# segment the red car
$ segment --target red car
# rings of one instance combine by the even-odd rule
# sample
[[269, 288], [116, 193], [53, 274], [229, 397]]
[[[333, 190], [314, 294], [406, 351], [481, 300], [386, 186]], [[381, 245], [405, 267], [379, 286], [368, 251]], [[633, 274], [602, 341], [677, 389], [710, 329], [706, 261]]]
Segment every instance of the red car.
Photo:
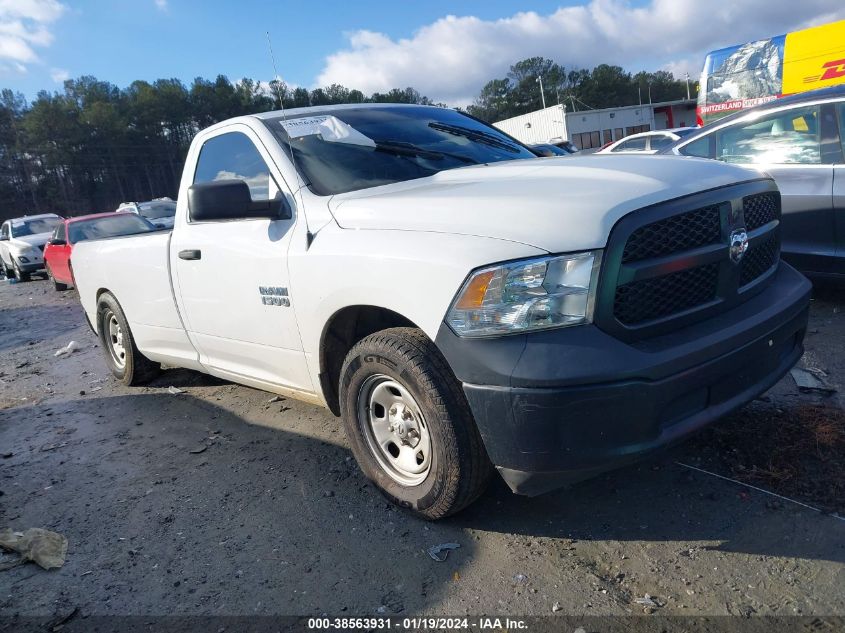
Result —
[[72, 268], [70, 259], [74, 244], [80, 241], [140, 233], [158, 230], [154, 225], [144, 218], [136, 214], [109, 212], [68, 218], [59, 224], [55, 230], [51, 239], [44, 248], [44, 257], [46, 272], [57, 290], [65, 290], [74, 284]]

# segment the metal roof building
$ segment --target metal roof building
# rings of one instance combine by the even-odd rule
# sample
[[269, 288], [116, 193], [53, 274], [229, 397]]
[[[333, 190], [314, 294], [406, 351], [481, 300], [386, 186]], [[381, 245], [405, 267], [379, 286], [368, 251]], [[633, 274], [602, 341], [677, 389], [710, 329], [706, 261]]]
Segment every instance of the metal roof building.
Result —
[[695, 125], [695, 100], [690, 99], [601, 109], [587, 109], [579, 111], [569, 111], [561, 104], [494, 123], [496, 127], [527, 144], [555, 142], [566, 140], [572, 141], [580, 149], [597, 148], [631, 134], [645, 131]]

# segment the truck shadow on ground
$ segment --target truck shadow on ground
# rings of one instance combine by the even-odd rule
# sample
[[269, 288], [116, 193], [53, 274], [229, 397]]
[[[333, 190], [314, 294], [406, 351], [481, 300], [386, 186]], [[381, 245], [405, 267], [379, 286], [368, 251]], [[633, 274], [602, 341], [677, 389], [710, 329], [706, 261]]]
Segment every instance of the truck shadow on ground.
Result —
[[[0, 606], [52, 610], [56, 598], [103, 613], [186, 612], [223, 613], [408, 613], [443, 601], [455, 574], [479, 553], [472, 535], [491, 531], [511, 540], [516, 535], [544, 538], [544, 548], [570, 547], [571, 539], [598, 544], [603, 541], [701, 544], [724, 552], [843, 561], [843, 530], [829, 518], [768, 509], [760, 499], [740, 500], [729, 484], [692, 477], [664, 460], [648, 462], [563, 491], [532, 499], [513, 496], [498, 478], [478, 502], [455, 517], [436, 523], [424, 522], [389, 504], [361, 474], [344, 443], [331, 429], [329, 417], [295, 431], [257, 425], [212, 403], [188, 395], [145, 394], [77, 399], [0, 411], [0, 444], [13, 455], [3, 460], [2, 511], [6, 524], [18, 530], [37, 525], [64, 533], [70, 541], [67, 564], [59, 571], [41, 575], [24, 566], [4, 573], [10, 587], [26, 578], [25, 600]], [[445, 565], [430, 560], [425, 549], [443, 542], [461, 543]], [[301, 407], [305, 415], [323, 415], [314, 407]]]
[[[463, 550], [450, 556], [448, 567], [430, 560], [425, 549], [447, 538], [388, 503], [360, 473], [348, 450], [331, 441], [253, 424], [220, 407], [190, 395], [153, 394], [82, 398], [0, 411], [0, 444], [13, 455], [2, 460], [0, 511], [2, 525], [22, 529], [36, 525], [60, 532], [69, 539], [67, 562], [60, 570], [45, 574], [25, 565], [3, 573], [8, 587], [18, 587], [17, 599], [0, 599], [0, 607], [25, 612], [52, 611], [54, 600], [84, 606], [84, 611], [116, 614], [194, 612], [241, 614], [400, 613], [438, 600], [455, 570], [474, 553], [474, 545], [463, 539]], [[173, 383], [165, 373], [162, 384]]]
[[[513, 495], [498, 475], [494, 475], [490, 488], [478, 502], [463, 512], [439, 524], [509, 534], [586, 541], [705, 541], [701, 548], [754, 555], [781, 556], [845, 562], [845, 545], [835, 546], [836, 541], [845, 539], [845, 522], [837, 521], [740, 486], [685, 469], [675, 462], [696, 463], [696, 443], [686, 442], [636, 464], [536, 498]], [[165, 372], [151, 384], [160, 387], [171, 385], [182, 388], [227, 385], [265, 397], [266, 393], [193, 371], [178, 369]], [[320, 409], [297, 403], [302, 408], [324, 417], [342, 433], [341, 422]], [[741, 410], [718, 424], [725, 426], [745, 423], [745, 414]], [[364, 480], [347, 450], [343, 448], [345, 463], [351, 463], [351, 471], [357, 479]], [[370, 496], [379, 494], [371, 484], [362, 481]], [[325, 459], [311, 449], [307, 452], [312, 460]], [[243, 424], [243, 418], [235, 416], [234, 423]], [[197, 400], [195, 406], [206, 407], [207, 403]], [[275, 430], [284, 438], [288, 430]], [[325, 476], [317, 474], [317, 482], [323, 481]], [[332, 451], [341, 449], [335, 444]]]

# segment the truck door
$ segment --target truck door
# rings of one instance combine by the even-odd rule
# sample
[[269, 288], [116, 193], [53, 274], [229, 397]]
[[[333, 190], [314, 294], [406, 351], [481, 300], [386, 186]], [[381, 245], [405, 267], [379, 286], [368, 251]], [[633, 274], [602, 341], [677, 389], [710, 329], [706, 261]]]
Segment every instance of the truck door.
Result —
[[[295, 210], [292, 219], [247, 218], [221, 221], [191, 221], [187, 200], [181, 201], [172, 240], [170, 257], [176, 297], [187, 330], [200, 355], [200, 362], [215, 373], [299, 390], [313, 392], [294, 312], [290, 305], [287, 254], [296, 219]], [[284, 182], [259, 138], [247, 125], [232, 125], [206, 140], [201, 147], [193, 179], [193, 184], [224, 179], [242, 179], [249, 186], [253, 201], [268, 200], [279, 194]]]

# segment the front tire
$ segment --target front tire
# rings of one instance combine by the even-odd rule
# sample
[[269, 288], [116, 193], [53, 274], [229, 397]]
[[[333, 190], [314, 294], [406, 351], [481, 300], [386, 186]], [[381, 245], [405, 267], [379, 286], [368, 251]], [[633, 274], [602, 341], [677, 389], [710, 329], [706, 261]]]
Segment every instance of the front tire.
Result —
[[13, 270], [14, 278], [19, 282], [25, 282], [30, 281], [30, 274], [22, 271], [16, 262], [13, 265]]
[[341, 371], [340, 394], [342, 416], [353, 454], [365, 475], [393, 502], [427, 519], [439, 519], [459, 511], [474, 501], [486, 488], [492, 469], [460, 385], [439, 350], [420, 330], [413, 328], [392, 328], [368, 336], [354, 346], [347, 356]]
[[149, 360], [140, 353], [136, 345], [124, 313], [116, 299], [110, 292], [105, 292], [99, 297], [97, 311], [97, 330], [108, 367], [116, 378], [128, 386], [140, 385], [150, 381], [161, 371], [160, 365]]

